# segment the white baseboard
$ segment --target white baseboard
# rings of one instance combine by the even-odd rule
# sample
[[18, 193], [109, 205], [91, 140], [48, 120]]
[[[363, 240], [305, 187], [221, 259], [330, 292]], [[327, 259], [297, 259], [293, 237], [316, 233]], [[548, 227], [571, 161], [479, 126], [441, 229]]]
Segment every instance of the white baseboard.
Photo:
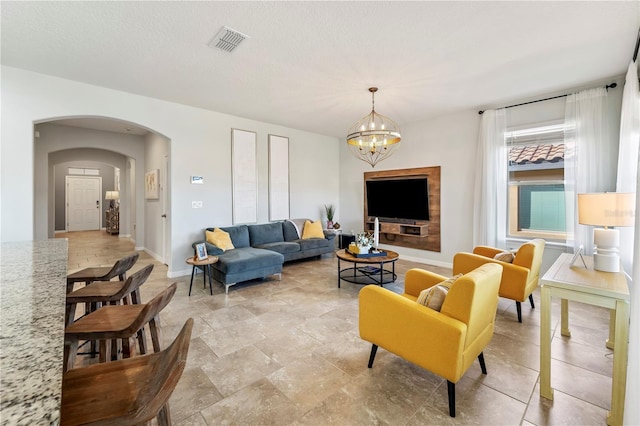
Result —
[[187, 269], [176, 271], [168, 271], [167, 273], [167, 277], [170, 278], [175, 278], [184, 276], [188, 276], [191, 274], [192, 270], [190, 267], [189, 269]]
[[59, 230], [55, 231], [54, 229], [54, 235], [57, 234], [63, 233], [67, 233], [67, 231], [65, 230]]
[[150, 250], [145, 248], [142, 248], [142, 250], [156, 260], [162, 263], [164, 262], [164, 261], [161, 256]]
[[452, 269], [452, 262], [447, 262], [430, 259], [428, 259], [417, 257], [407, 256], [403, 254], [400, 257], [400, 259], [434, 266]]

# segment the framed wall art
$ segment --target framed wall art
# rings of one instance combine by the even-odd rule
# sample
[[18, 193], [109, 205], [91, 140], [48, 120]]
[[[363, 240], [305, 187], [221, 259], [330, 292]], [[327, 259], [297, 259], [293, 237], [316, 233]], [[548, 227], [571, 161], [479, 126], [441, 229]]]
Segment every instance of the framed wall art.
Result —
[[231, 152], [232, 158], [232, 185], [233, 189], [232, 196], [232, 204], [233, 224], [257, 223], [257, 134], [254, 132], [236, 129], [232, 129], [232, 148]]
[[159, 171], [160, 170], [156, 169], [145, 173], [145, 199], [150, 200], [159, 199]]
[[290, 214], [289, 185], [289, 139], [285, 137], [273, 135], [269, 135], [269, 220], [274, 221], [288, 219]]

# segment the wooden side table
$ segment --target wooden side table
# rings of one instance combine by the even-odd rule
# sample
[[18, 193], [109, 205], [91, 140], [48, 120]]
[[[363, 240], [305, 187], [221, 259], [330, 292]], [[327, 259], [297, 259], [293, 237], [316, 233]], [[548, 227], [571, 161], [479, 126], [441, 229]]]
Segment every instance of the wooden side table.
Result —
[[203, 278], [204, 288], [206, 288], [207, 273], [209, 277], [210, 294], [213, 294], [212, 290], [212, 286], [211, 265], [218, 261], [218, 257], [216, 256], [209, 255], [207, 259], [199, 260], [195, 256], [189, 257], [185, 260], [187, 264], [192, 265], [192, 271], [190, 284], [189, 291], [189, 297], [192, 289], [194, 275], [195, 273], [196, 267], [202, 267], [204, 275]]
[[570, 338], [568, 303], [571, 300], [611, 309], [609, 337], [605, 345], [614, 350], [613, 363], [611, 409], [607, 418], [607, 425], [621, 425], [623, 420], [628, 350], [629, 309], [630, 297], [624, 272], [612, 273], [593, 270], [593, 257], [584, 256], [587, 268], [581, 263], [569, 266], [573, 255], [565, 253], [561, 255], [541, 279], [540, 370], [540, 395], [552, 401], [553, 395], [550, 380], [551, 358], [551, 296], [561, 297], [561, 334]]

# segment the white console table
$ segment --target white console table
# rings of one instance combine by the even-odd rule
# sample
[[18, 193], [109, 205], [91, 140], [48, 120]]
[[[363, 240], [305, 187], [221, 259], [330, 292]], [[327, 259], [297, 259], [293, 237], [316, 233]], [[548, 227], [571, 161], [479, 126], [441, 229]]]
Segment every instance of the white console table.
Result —
[[624, 272], [612, 273], [593, 270], [593, 257], [584, 256], [587, 268], [578, 260], [573, 267], [570, 264], [573, 254], [562, 254], [541, 279], [540, 385], [540, 396], [553, 400], [553, 391], [550, 381], [551, 373], [551, 297], [561, 297], [561, 335], [570, 337], [568, 301], [571, 300], [611, 309], [609, 337], [605, 345], [614, 350], [613, 363], [611, 410], [607, 418], [607, 425], [621, 425], [623, 420], [626, 380], [629, 320], [629, 291]]

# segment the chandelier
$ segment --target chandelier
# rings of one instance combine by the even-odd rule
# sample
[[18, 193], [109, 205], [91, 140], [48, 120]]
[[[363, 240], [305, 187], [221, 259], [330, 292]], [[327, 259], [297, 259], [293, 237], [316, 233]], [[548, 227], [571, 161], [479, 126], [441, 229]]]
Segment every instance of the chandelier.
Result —
[[397, 124], [392, 120], [375, 112], [375, 92], [379, 89], [375, 87], [368, 88], [372, 95], [372, 111], [367, 115], [355, 123], [349, 130], [347, 138], [347, 143], [352, 154], [357, 158], [368, 163], [373, 167], [379, 162], [390, 156], [397, 148], [401, 140], [400, 130]]

